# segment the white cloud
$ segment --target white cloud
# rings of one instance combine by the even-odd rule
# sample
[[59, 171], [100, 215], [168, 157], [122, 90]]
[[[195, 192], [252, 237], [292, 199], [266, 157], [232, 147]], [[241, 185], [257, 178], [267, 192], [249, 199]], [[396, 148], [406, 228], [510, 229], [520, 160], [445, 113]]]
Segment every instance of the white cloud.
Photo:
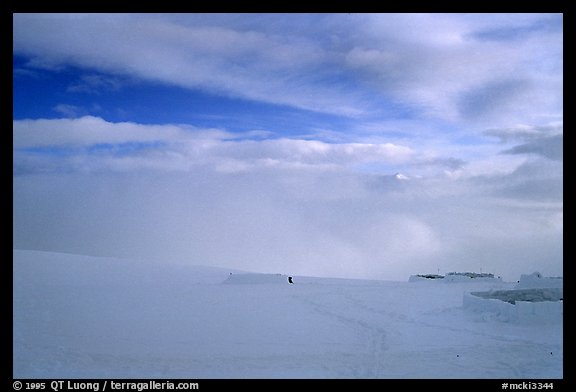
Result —
[[[419, 165], [440, 166], [461, 164], [393, 143], [327, 143], [316, 140], [282, 139], [251, 140], [263, 132], [240, 134], [175, 125], [145, 125], [133, 123], [110, 123], [92, 116], [75, 119], [14, 121], [14, 243], [16, 247], [138, 258], [142, 257], [226, 266], [257, 271], [348, 277], [361, 277], [404, 280], [412, 273], [461, 270], [491, 270], [510, 279], [535, 269], [554, 276], [562, 273], [562, 163], [537, 156], [528, 161], [520, 154], [497, 155], [498, 149], [492, 145], [493, 159], [484, 158], [487, 165], [498, 159], [521, 163], [502, 165], [502, 172], [492, 168], [462, 176], [409, 176], [410, 180], [400, 180], [390, 172], [380, 175], [353, 170], [358, 163], [377, 162], [409, 168]], [[161, 141], [162, 149], [154, 145], [126, 149], [125, 145]], [[476, 160], [457, 170], [467, 170]]]
[[[483, 175], [411, 177], [403, 181], [390, 173], [383, 175], [351, 170], [358, 162], [387, 162], [408, 168], [418, 165], [444, 165], [440, 156], [433, 157], [396, 144], [345, 143], [332, 144], [311, 140], [275, 139], [253, 140], [228, 132], [170, 125], [154, 126], [131, 123], [110, 123], [92, 116], [78, 119], [15, 121], [15, 133], [14, 221], [14, 247], [209, 264], [266, 272], [405, 280], [412, 273], [461, 270], [492, 271], [511, 280], [534, 269], [553, 276], [562, 274], [562, 163], [538, 156], [529, 161], [519, 155], [494, 155], [494, 159], [520, 161], [503, 172], [492, 169], [480, 171]], [[164, 141], [163, 147], [124, 149], [122, 144], [146, 141]], [[76, 146], [65, 154], [49, 152], [63, 146]], [[113, 143], [102, 150], [90, 151], [95, 144]], [[33, 146], [44, 146], [48, 153], [27, 150]], [[52, 131], [58, 136], [51, 139], [41, 134]]]
[[518, 140], [523, 141], [528, 141], [533, 139], [553, 136], [563, 134], [563, 124], [554, 123], [548, 125], [538, 126], [521, 124], [513, 127], [496, 129], [490, 129], [484, 132], [487, 135], [497, 137], [503, 142], [514, 141]]
[[326, 85], [314, 83], [314, 79], [326, 73], [330, 63], [326, 51], [310, 40], [291, 39], [283, 34], [265, 34], [258, 31], [238, 31], [222, 26], [188, 26], [172, 22], [169, 17], [154, 15], [27, 15], [15, 15], [14, 22], [14, 44], [16, 52], [33, 56], [37, 66], [67, 63], [122, 75], [128, 75], [189, 88], [206, 89], [217, 93], [313, 110], [342, 114], [356, 114], [362, 111], [359, 106], [353, 105], [354, 97], [346, 98], [346, 92]]
[[[42, 172], [48, 167], [80, 167], [86, 170], [134, 170], [139, 168], [183, 171], [199, 165], [207, 165], [226, 172], [236, 172], [261, 168], [315, 168], [324, 169], [349, 167], [358, 163], [379, 162], [386, 164], [402, 164], [414, 159], [416, 152], [405, 146], [389, 143], [345, 143], [335, 144], [314, 140], [290, 139], [252, 139], [270, 134], [259, 131], [233, 134], [222, 130], [200, 129], [183, 125], [148, 125], [126, 122], [112, 123], [96, 117], [87, 116], [76, 119], [60, 119], [18, 120], [13, 123], [13, 144], [16, 151], [15, 158], [16, 166], [23, 172], [35, 171], [31, 165], [51, 161], [50, 165], [40, 164]], [[25, 151], [33, 148], [58, 149], [75, 149], [63, 157], [48, 154], [43, 158], [36, 153], [31, 155]], [[101, 145], [107, 146], [94, 153], [90, 149]]]
[[123, 85], [126, 82], [124, 82], [117, 78], [106, 77], [102, 75], [93, 74], [89, 74], [80, 76], [80, 80], [68, 87], [68, 92], [78, 92], [92, 94], [97, 94], [104, 90], [118, 91]]
[[167, 125], [158, 126], [154, 125], [144, 125], [127, 122], [121, 123], [111, 123], [97, 117], [87, 116], [77, 119], [54, 119], [20, 120], [13, 122], [13, 148], [53, 147], [66, 146], [87, 146], [102, 143], [150, 142], [167, 141], [184, 138], [187, 136], [185, 128], [177, 126]]
[[[527, 34], [519, 39], [493, 41], [469, 38], [475, 33], [490, 28], [492, 15], [472, 16], [434, 14], [424, 15], [401, 14], [397, 15], [366, 15], [365, 22], [366, 40], [349, 51], [346, 57], [348, 66], [364, 72], [366, 82], [376, 86], [406, 102], [416, 104], [423, 108], [432, 116], [474, 123], [481, 122], [483, 126], [527, 119], [541, 121], [547, 114], [561, 115], [562, 101], [562, 30], [542, 31], [538, 34]], [[502, 26], [505, 19], [508, 28], [535, 24], [548, 16], [534, 16], [530, 18], [514, 15], [504, 15], [495, 19], [493, 26]]]
[[330, 15], [316, 16], [291, 14], [274, 17], [267, 15], [220, 16], [216, 15], [166, 15], [150, 14], [128, 15], [49, 15], [16, 14], [14, 18], [14, 49], [16, 53], [28, 55], [37, 66], [75, 65], [113, 74], [133, 77], [265, 102], [360, 118], [382, 114], [382, 107], [391, 102], [408, 106], [431, 117], [485, 128], [511, 126], [519, 122], [542, 123], [543, 119], [562, 115], [562, 15], [482, 15], [434, 14]]
[[274, 160], [288, 162], [295, 162], [312, 165], [318, 164], [335, 165], [348, 165], [360, 162], [380, 161], [389, 163], [408, 162], [414, 155], [414, 151], [406, 147], [389, 143], [379, 144], [346, 143], [334, 144], [311, 140], [281, 139], [277, 140], [228, 142], [215, 147], [211, 153], [241, 160]]

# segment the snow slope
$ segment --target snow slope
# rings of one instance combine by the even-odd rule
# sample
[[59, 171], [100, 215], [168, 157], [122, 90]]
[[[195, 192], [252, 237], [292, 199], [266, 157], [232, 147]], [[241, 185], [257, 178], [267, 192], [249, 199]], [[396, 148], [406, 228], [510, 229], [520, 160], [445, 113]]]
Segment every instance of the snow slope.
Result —
[[294, 277], [295, 284], [222, 284], [234, 271], [209, 267], [164, 265], [123, 260], [43, 252], [14, 250], [13, 376], [17, 378], [372, 378], [563, 378], [563, 323], [508, 323], [463, 309], [462, 300], [465, 292], [512, 288], [514, 284], [495, 282], [438, 284], [434, 282], [402, 282]]

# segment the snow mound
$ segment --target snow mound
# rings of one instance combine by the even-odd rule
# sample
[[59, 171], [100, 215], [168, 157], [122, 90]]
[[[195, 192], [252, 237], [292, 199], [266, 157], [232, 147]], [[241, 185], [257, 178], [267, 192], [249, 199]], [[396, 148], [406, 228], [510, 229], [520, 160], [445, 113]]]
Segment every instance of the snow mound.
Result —
[[516, 287], [518, 289], [541, 288], [563, 288], [563, 278], [559, 277], [543, 277], [539, 272], [535, 272], [529, 275], [522, 275]]
[[289, 283], [290, 276], [279, 274], [250, 273], [241, 273], [239, 274], [230, 274], [228, 278], [222, 283], [227, 284], [285, 284]]

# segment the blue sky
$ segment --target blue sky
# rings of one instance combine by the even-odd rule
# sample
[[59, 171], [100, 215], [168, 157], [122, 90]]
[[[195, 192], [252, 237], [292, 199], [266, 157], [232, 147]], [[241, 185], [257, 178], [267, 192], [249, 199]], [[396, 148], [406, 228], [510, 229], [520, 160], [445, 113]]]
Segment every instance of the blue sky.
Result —
[[[554, 14], [14, 14], [14, 106], [13, 115], [15, 196], [15, 246], [131, 257], [149, 255], [265, 270], [273, 267], [320, 274], [392, 277], [428, 268], [431, 263], [451, 265], [464, 254], [474, 253], [466, 267], [476, 269], [479, 258], [471, 228], [485, 225], [496, 267], [509, 256], [499, 231], [504, 219], [517, 234], [515, 258], [527, 257], [521, 246], [539, 232], [543, 248], [556, 260], [550, 272], [561, 273], [562, 162], [563, 158], [563, 15]], [[180, 206], [189, 202], [197, 206], [199, 216], [209, 209], [209, 233], [228, 233], [231, 219], [242, 227], [222, 237], [222, 244], [210, 239], [193, 224], [192, 215], [184, 220]], [[84, 189], [94, 189], [82, 202], [94, 213], [79, 208], [63, 215], [61, 235], [40, 232], [33, 227], [74, 204], [68, 199], [82, 196]], [[150, 245], [156, 238], [146, 229], [154, 222], [173, 234], [162, 249]], [[94, 238], [104, 228], [116, 234], [94, 246], [83, 245], [78, 233]], [[316, 230], [306, 257], [298, 246], [303, 226]], [[435, 215], [432, 211], [457, 211], [465, 217], [459, 235], [447, 215]], [[132, 202], [143, 209], [102, 221], [105, 209], [121, 211]], [[263, 205], [250, 196], [239, 207], [222, 189], [232, 194], [263, 195]], [[266, 203], [281, 211], [286, 224], [268, 220]], [[383, 228], [394, 227], [387, 242], [371, 236]], [[259, 250], [258, 236], [276, 232], [277, 236]], [[151, 189], [124, 198], [144, 184], [134, 184], [134, 173]], [[408, 263], [402, 242], [418, 243]], [[478, 208], [486, 204], [499, 210], [487, 219]], [[156, 194], [160, 185], [184, 196], [175, 203], [171, 192]], [[135, 228], [131, 223], [138, 214], [150, 218]], [[84, 216], [88, 225], [79, 229], [74, 216]], [[533, 252], [526, 263], [535, 268], [540, 264]], [[93, 196], [102, 192], [111, 197], [103, 204]], [[358, 232], [348, 232], [345, 222], [359, 224]], [[163, 212], [154, 218], [146, 207], [152, 205]], [[200, 245], [192, 246], [182, 238], [199, 238]], [[390, 256], [381, 261], [377, 255], [388, 248]], [[330, 208], [317, 205], [319, 199], [335, 204]], [[238, 243], [247, 243], [243, 251], [231, 252]], [[454, 239], [455, 246], [446, 248], [446, 238]], [[124, 195], [115, 195], [110, 189], [125, 189]], [[334, 255], [335, 241], [342, 249]], [[295, 265], [294, 257], [307, 260]], [[350, 214], [359, 209], [361, 218]]]
[[[39, 70], [28, 67], [29, 58], [16, 55], [14, 59], [15, 78], [14, 93], [14, 119], [47, 118], [76, 118], [88, 115], [97, 116], [112, 122], [135, 121], [144, 124], [164, 124], [168, 123], [189, 124], [204, 127], [223, 127], [231, 131], [240, 132], [253, 129], [277, 129], [278, 134], [287, 134], [291, 132], [302, 132], [325, 124], [347, 121], [346, 117], [314, 112], [235, 97], [223, 96], [213, 92], [179, 87], [146, 80], [132, 80], [126, 77], [111, 76], [97, 71], [68, 67], [64, 70]], [[33, 99], [34, 105], [28, 103]]]

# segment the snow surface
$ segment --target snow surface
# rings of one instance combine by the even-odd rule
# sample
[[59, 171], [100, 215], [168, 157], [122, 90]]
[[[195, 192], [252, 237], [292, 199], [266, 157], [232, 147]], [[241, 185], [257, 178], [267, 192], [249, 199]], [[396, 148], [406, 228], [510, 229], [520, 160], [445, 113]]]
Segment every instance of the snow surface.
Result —
[[32, 251], [14, 250], [13, 378], [432, 378], [563, 378], [563, 326], [560, 319], [548, 323], [506, 322], [463, 307], [463, 296], [472, 291], [513, 289], [515, 284], [503, 282], [474, 282], [443, 284], [436, 282], [402, 282], [304, 277], [294, 277], [295, 284], [223, 284], [235, 271], [210, 267], [165, 265], [124, 260]]
[[222, 283], [227, 284], [289, 284], [288, 277], [289, 276], [281, 274], [247, 273], [239, 273], [233, 274], [231, 273], [227, 279]]

